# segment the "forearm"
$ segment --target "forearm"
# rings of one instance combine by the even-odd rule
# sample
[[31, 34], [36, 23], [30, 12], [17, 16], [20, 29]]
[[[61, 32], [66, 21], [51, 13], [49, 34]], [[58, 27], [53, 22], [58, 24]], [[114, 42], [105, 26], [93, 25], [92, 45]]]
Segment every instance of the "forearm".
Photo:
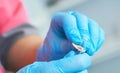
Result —
[[0, 57], [1, 62], [5, 69], [13, 71], [15, 71], [24, 66], [33, 62], [34, 60], [35, 62], [35, 59], [36, 53], [42, 43], [42, 40], [39, 35], [38, 30], [34, 27], [28, 24], [22, 24], [22, 25], [10, 30], [10, 31], [7, 32], [2, 35], [0, 39], [0, 49], [1, 47], [0, 52], [1, 56]]
[[31, 63], [35, 61], [36, 59], [36, 55], [37, 51], [41, 45], [42, 43], [42, 39], [37, 35], [30, 35], [25, 37], [24, 37], [20, 39], [14, 44], [13, 45], [10, 49], [10, 50], [7, 57], [7, 69], [9, 70], [16, 71], [22, 67]]

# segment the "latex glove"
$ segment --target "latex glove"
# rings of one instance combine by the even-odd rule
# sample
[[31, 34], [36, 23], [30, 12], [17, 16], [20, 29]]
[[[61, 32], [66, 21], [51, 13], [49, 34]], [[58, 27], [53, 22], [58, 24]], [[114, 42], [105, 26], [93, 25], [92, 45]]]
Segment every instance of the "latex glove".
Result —
[[84, 15], [77, 12], [62, 12], [58, 13], [54, 15], [48, 32], [42, 47], [39, 50], [37, 54], [37, 60], [40, 61], [47, 61], [54, 60], [62, 58], [70, 51], [74, 49], [74, 46], [73, 48], [72, 43], [79, 44], [83, 46], [86, 50], [86, 53], [90, 54], [88, 55], [93, 55], [101, 46], [104, 40], [104, 32], [100, 26], [93, 20], [89, 18]]
[[38, 61], [40, 62], [34, 62], [34, 63], [27, 66], [19, 70], [17, 73], [75, 73], [79, 72], [80, 73], [87, 73], [87, 71], [86, 70], [91, 63], [91, 61], [89, 55], [84, 53], [85, 54], [80, 54], [68, 57], [64, 57], [63, 59], [47, 62]]

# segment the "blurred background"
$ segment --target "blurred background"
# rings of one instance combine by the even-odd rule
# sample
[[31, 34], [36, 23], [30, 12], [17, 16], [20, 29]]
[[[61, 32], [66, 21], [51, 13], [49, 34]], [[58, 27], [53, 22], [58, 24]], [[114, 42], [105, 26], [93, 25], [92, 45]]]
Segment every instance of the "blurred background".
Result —
[[97, 21], [104, 30], [106, 35], [105, 39], [106, 38], [105, 42], [100, 51], [97, 52], [95, 56], [92, 57], [92, 65], [89, 69], [89, 73], [120, 73], [120, 0], [23, 0], [25, 6], [28, 12], [29, 18], [30, 16], [30, 21], [33, 25], [39, 29], [39, 31], [40, 35], [44, 38], [45, 37], [49, 27], [51, 18], [52, 18], [53, 14], [60, 11], [76, 11], [80, 12]]

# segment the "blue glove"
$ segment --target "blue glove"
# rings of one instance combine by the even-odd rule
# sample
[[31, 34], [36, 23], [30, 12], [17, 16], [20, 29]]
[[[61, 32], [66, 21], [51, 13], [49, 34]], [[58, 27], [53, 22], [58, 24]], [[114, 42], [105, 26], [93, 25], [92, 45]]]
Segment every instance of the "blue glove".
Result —
[[77, 72], [82, 73], [87, 73], [86, 68], [88, 68], [89, 67], [91, 63], [90, 56], [88, 54], [84, 53], [85, 54], [79, 54], [68, 57], [64, 57], [63, 59], [47, 62], [38, 61], [40, 62], [34, 62], [34, 63], [22, 68], [23, 69], [21, 69], [16, 73], [79, 73]]
[[37, 54], [37, 61], [47, 61], [56, 60], [62, 58], [69, 52], [75, 48], [72, 45], [72, 43], [83, 45], [81, 46], [86, 49], [86, 53], [90, 55], [92, 55], [97, 51], [98, 51], [102, 44], [104, 40], [104, 32], [100, 26], [93, 20], [89, 18], [88, 18], [84, 15], [77, 12], [62, 12], [55, 14], [52, 20], [51, 25], [48, 32], [42, 47], [39, 50]]

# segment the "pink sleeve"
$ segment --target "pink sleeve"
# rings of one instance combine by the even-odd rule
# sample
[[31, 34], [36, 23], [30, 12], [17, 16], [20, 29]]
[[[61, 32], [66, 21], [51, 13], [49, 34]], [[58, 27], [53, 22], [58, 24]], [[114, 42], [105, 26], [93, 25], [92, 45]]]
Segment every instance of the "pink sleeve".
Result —
[[21, 1], [22, 0], [0, 0], [0, 35], [1, 35], [6, 32], [22, 24], [23, 23], [27, 23], [28, 21], [28, 17], [26, 12]]
[[5, 72], [2, 66], [0, 66], [0, 73], [5, 73]]

